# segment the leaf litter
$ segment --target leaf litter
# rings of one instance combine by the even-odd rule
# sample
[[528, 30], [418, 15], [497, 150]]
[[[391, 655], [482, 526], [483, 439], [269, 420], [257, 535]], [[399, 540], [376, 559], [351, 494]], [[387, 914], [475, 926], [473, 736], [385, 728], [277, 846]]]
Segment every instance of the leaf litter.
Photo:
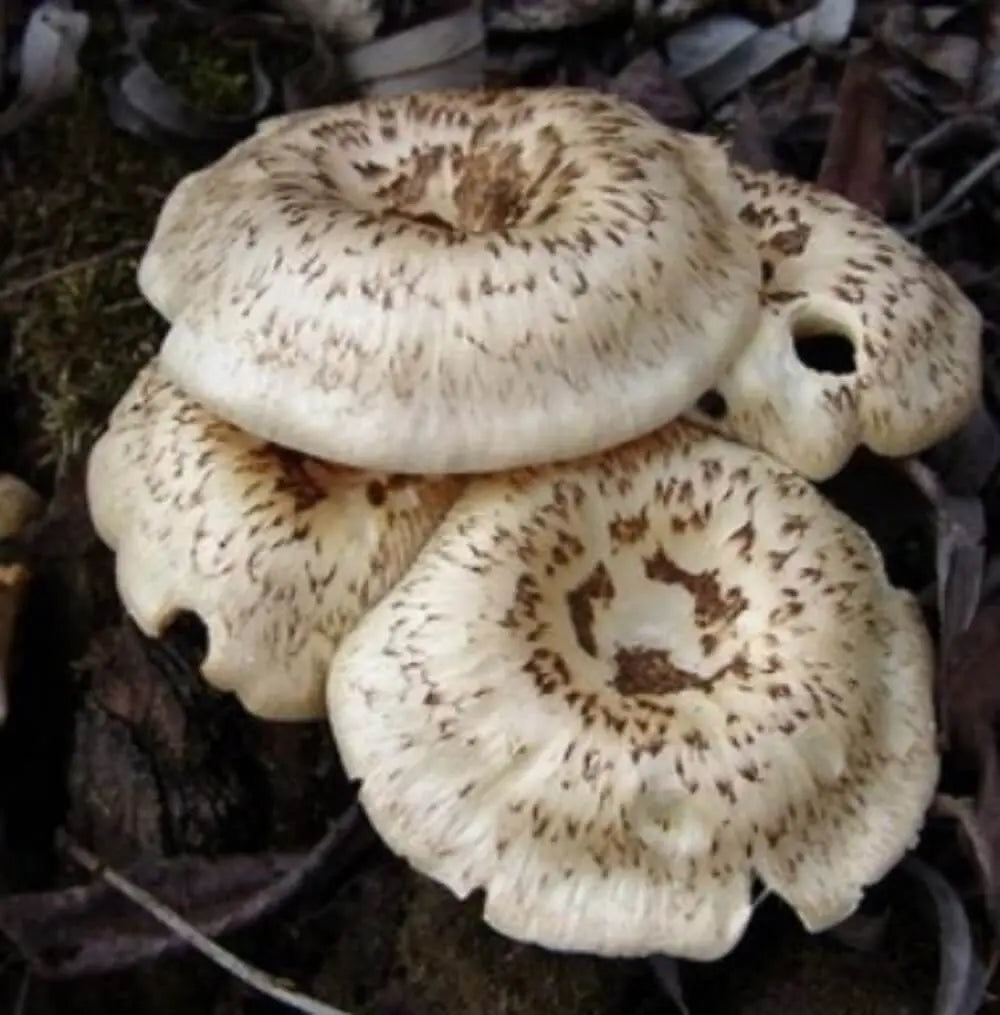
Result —
[[7, 68], [17, 79], [16, 95], [8, 105], [0, 107], [0, 138], [11, 133], [41, 114], [51, 104], [72, 94], [79, 73], [78, 54], [89, 30], [89, 17], [63, 0], [47, 0], [32, 10], [19, 41], [7, 49], [5, 25], [0, 14], [0, 37], [5, 40], [0, 52], [0, 83]]
[[[930, 5], [860, 0], [660, 3], [526, 0], [486, 3], [384, 3], [377, 31], [348, 43], [278, 4], [177, 2], [147, 6], [131, 0], [94, 12], [51, 0], [0, 21], [0, 135], [7, 134], [7, 177], [18, 185], [20, 137], [43, 133], [90, 80], [102, 81], [107, 120], [157, 152], [194, 148], [181, 161], [190, 167], [250, 131], [261, 116], [358, 95], [475, 84], [587, 84], [630, 97], [666, 123], [718, 133], [742, 161], [811, 178], [886, 217], [950, 270], [982, 308], [986, 319], [985, 407], [953, 439], [901, 466], [858, 459], [832, 487], [870, 527], [896, 573], [911, 577], [937, 633], [940, 667], [937, 690], [946, 771], [923, 849], [895, 874], [923, 887], [938, 940], [938, 983], [925, 1008], [934, 1015], [970, 1015], [981, 1008], [996, 948], [987, 928], [1000, 925], [1000, 678], [1000, 436], [998, 432], [1000, 279], [995, 263], [1000, 155], [1000, 3]], [[41, 456], [30, 478], [57, 495], [34, 536], [0, 548], [2, 559], [30, 559], [42, 582], [58, 574], [69, 599], [87, 597], [89, 650], [63, 661], [80, 692], [93, 687], [106, 712], [78, 724], [73, 766], [118, 777], [138, 764], [132, 816], [100, 824], [95, 815], [109, 800], [81, 789], [62, 820], [77, 843], [97, 841], [129, 882], [150, 892], [202, 934], [228, 934], [300, 905], [318, 868], [335, 869], [343, 856], [335, 835], [310, 849], [303, 829], [315, 826], [316, 812], [337, 813], [331, 801], [311, 802], [294, 785], [303, 758], [330, 747], [233, 727], [257, 751], [270, 735], [270, 797], [288, 813], [300, 850], [279, 849], [265, 827], [233, 832], [224, 799], [170, 792], [170, 782], [190, 767], [166, 764], [179, 741], [199, 750], [189, 716], [209, 700], [190, 695], [198, 653], [184, 661], [120, 648], [135, 636], [94, 615], [91, 589], [110, 582], [107, 559], [87, 536], [69, 461]], [[106, 879], [86, 886], [55, 887], [49, 874], [41, 885], [9, 883], [0, 904], [0, 928], [35, 974], [58, 978], [130, 966], [183, 948], [183, 937], [161, 931], [116, 899]], [[0, 321], [16, 319], [39, 295], [88, 269], [47, 262], [44, 241], [8, 256], [0, 236]], [[678, 1011], [700, 1011], [685, 965], [661, 957], [647, 979], [627, 980], [653, 1011], [658, 990]], [[894, 934], [890, 908], [856, 918], [831, 938], [887, 964]], [[178, 680], [175, 702], [160, 701], [151, 727], [119, 678], [131, 673], [157, 679]], [[263, 785], [250, 764], [235, 777], [240, 786], [212, 790], [242, 799]], [[9, 795], [3, 798], [8, 854], [25, 848]], [[403, 984], [401, 994], [381, 994], [381, 1010], [425, 1011]], [[117, 395], [113, 385], [87, 401], [98, 423]], [[13, 737], [33, 713], [14, 696]], [[11, 380], [18, 398], [38, 399], [24, 374]], [[180, 645], [197, 646], [198, 637], [180, 626]], [[97, 576], [81, 582], [71, 572], [85, 566]], [[74, 880], [72, 870], [53, 860], [62, 880]], [[973, 893], [961, 879], [971, 872], [981, 888]], [[348, 878], [327, 897], [352, 889]], [[61, 441], [56, 429], [35, 439]]]

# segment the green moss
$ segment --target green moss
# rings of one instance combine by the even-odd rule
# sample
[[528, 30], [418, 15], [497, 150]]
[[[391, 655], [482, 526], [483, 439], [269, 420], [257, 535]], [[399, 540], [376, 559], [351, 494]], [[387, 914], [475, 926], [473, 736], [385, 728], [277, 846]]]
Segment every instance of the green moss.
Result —
[[[73, 95], [24, 128], [17, 136], [12, 169], [0, 190], [0, 334], [8, 325], [11, 339], [4, 380], [5, 420], [16, 428], [17, 448], [5, 448], [9, 466], [47, 484], [88, 446], [141, 363], [157, 348], [165, 325], [143, 301], [135, 283], [136, 262], [150, 236], [160, 207], [175, 182], [196, 165], [192, 157], [117, 130], [108, 118], [101, 80], [112, 69], [119, 28], [108, 12], [97, 11], [82, 59], [84, 71]], [[213, 108], [224, 111], [244, 96], [249, 83], [246, 60], [237, 72], [217, 50], [205, 51], [192, 44], [180, 48], [174, 76], [189, 80], [199, 98], [211, 97]]]
[[151, 355], [162, 327], [138, 294], [134, 279], [136, 260], [152, 228], [160, 201], [182, 170], [172, 158], [114, 130], [105, 115], [102, 95], [92, 81], [84, 81], [74, 99], [24, 131], [18, 158], [23, 169], [0, 195], [0, 220], [10, 224], [11, 246], [0, 264], [0, 315], [10, 322], [13, 340], [8, 365], [8, 385], [18, 398], [16, 415], [36, 466], [60, 469], [88, 443], [144, 358]]
[[166, 29], [159, 32], [154, 31], [147, 57], [167, 83], [175, 87], [184, 98], [203, 111], [217, 115], [244, 115], [253, 99], [253, 82], [250, 43], [240, 40], [221, 40], [205, 36], [181, 38]]

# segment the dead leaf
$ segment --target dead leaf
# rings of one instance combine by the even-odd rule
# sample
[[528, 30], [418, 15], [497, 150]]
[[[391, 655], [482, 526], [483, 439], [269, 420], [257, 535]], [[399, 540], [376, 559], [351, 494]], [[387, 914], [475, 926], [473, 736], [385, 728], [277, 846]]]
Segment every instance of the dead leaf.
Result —
[[873, 913], [859, 910], [827, 932], [828, 936], [842, 945], [855, 951], [866, 953], [875, 953], [883, 947], [891, 920], [892, 912], [888, 905]]
[[748, 92], [744, 91], [739, 96], [733, 109], [729, 133], [729, 146], [731, 157], [736, 161], [756, 171], [773, 170], [776, 166], [775, 155], [767, 133], [764, 128], [760, 114], [755, 102]]
[[917, 460], [909, 460], [901, 466], [935, 508], [936, 534], [935, 566], [936, 574], [936, 600], [939, 622], [938, 644], [939, 663], [942, 673], [948, 672], [955, 643], [971, 624], [981, 598], [983, 576], [986, 560], [986, 522], [983, 504], [977, 497], [961, 496], [949, 494], [934, 471]]
[[672, 68], [681, 78], [692, 78], [718, 64], [761, 33], [760, 27], [748, 19], [733, 15], [720, 15], [702, 20], [674, 33], [668, 41], [667, 48]]
[[255, 123], [271, 105], [274, 93], [272, 84], [256, 59], [252, 59], [253, 96], [245, 113], [235, 116], [225, 116], [209, 113], [184, 99], [177, 89], [166, 83], [147, 60], [139, 57], [122, 75], [107, 82], [106, 87], [110, 115], [116, 126], [142, 136], [155, 136], [159, 134], [199, 141], [235, 141], [251, 132]]
[[817, 180], [819, 185], [840, 194], [856, 204], [879, 215], [884, 215], [888, 196], [886, 156], [886, 128], [888, 117], [888, 97], [881, 78], [885, 58], [870, 48], [852, 57], [847, 64], [840, 83], [837, 100], [837, 109], [831, 127]]
[[974, 799], [966, 796], [958, 797], [945, 793], [939, 793], [934, 797], [933, 810], [934, 815], [955, 821], [961, 830], [968, 845], [978, 873], [984, 897], [989, 901], [995, 881], [994, 862], [994, 854], [987, 826], [981, 820]]
[[19, 78], [17, 93], [12, 103], [0, 112], [0, 137], [11, 133], [36, 116], [52, 103], [69, 95], [73, 90], [79, 73], [78, 54], [88, 34], [90, 23], [89, 15], [76, 10], [68, 0], [47, 0], [32, 11], [17, 50], [7, 57]]
[[[140, 0], [119, 0], [122, 23], [127, 39], [125, 50], [127, 61], [121, 72], [104, 81], [110, 119], [120, 129], [150, 139], [175, 138], [190, 141], [232, 143], [251, 133], [256, 122], [272, 106], [275, 96], [275, 87], [258, 60], [256, 44], [248, 48], [249, 69], [252, 86], [246, 109], [237, 114], [223, 115], [199, 107], [163, 78], [150, 61], [147, 52], [153, 32], [162, 19], [158, 9], [145, 6]], [[213, 27], [215, 37], [234, 36], [235, 20], [224, 22], [225, 10], [208, 11], [194, 2], [177, 5], [170, 24], [175, 34], [198, 30], [202, 38], [209, 37], [209, 26]], [[257, 18], [243, 24], [268, 25], [268, 18]]]
[[950, 664], [943, 672], [939, 693], [941, 701], [940, 718], [945, 744], [976, 752], [985, 748], [992, 749], [991, 725], [1000, 712], [1000, 601], [991, 601], [981, 607], [966, 630], [956, 639], [952, 648]]
[[916, 856], [910, 855], [901, 863], [901, 869], [923, 886], [933, 904], [938, 926], [939, 977], [932, 1015], [976, 1015], [985, 999], [989, 973], [974, 951], [968, 916], [955, 890], [939, 872]]
[[969, 756], [974, 763], [978, 779], [970, 822], [962, 822], [972, 846], [988, 906], [996, 923], [1000, 917], [1000, 885], [996, 882], [1000, 868], [1000, 757], [997, 740], [997, 720], [1000, 715], [1000, 600], [982, 605], [967, 630], [953, 643], [949, 664], [942, 672], [938, 689], [941, 734], [945, 747]]
[[733, 15], [717, 15], [694, 23], [673, 34], [667, 41], [667, 50], [673, 70], [689, 85], [708, 107], [713, 107], [785, 58], [804, 48], [823, 50], [839, 45], [846, 39], [855, 15], [855, 0], [820, 0], [812, 9], [792, 19], [768, 28], [763, 28], [746, 19]]
[[947, 665], [955, 641], [970, 625], [980, 602], [986, 554], [985, 548], [986, 528], [983, 506], [978, 498], [947, 496], [939, 507], [937, 534], [936, 562], [938, 577], [939, 651], [942, 667]]
[[529, 32], [554, 31], [587, 24], [628, 9], [631, 5], [631, 0], [493, 0], [487, 3], [486, 18], [488, 26], [492, 31], [513, 32]]
[[85, 491], [86, 457], [80, 457], [68, 463], [65, 472], [40, 516], [29, 521], [18, 535], [5, 539], [0, 544], [0, 564], [23, 563], [32, 568], [57, 561], [76, 560], [99, 545], [88, 510]]
[[943, 31], [948, 19], [940, 16], [935, 17], [933, 10], [913, 4], [900, 3], [890, 8], [877, 30], [878, 37], [893, 53], [907, 61], [911, 69], [952, 86], [956, 95], [969, 93], [974, 81], [980, 58], [980, 44], [970, 36]]
[[1000, 0], [986, 0], [981, 16], [983, 27], [980, 49], [977, 59], [973, 100], [975, 107], [982, 109], [991, 109], [1000, 103]]
[[939, 476], [944, 487], [954, 494], [966, 496], [979, 495], [1000, 467], [1000, 432], [992, 416], [983, 405], [979, 405], [960, 430], [925, 453], [922, 457]]
[[366, 43], [374, 37], [384, 18], [384, 0], [368, 0], [364, 3], [355, 2], [331, 2], [327, 0], [271, 0], [272, 5], [288, 12], [291, 16], [309, 22], [320, 33], [336, 42], [340, 46], [354, 46]]
[[343, 95], [345, 87], [343, 72], [338, 58], [323, 39], [316, 33], [312, 33], [302, 46], [303, 54], [280, 78], [280, 94], [282, 111], [291, 112], [310, 109], [336, 101]]
[[485, 29], [481, 14], [474, 4], [454, 13], [422, 23], [398, 33], [347, 51], [342, 56], [344, 73], [352, 86], [367, 96], [451, 88], [477, 88], [483, 83], [486, 68]]
[[682, 128], [695, 126], [701, 114], [688, 91], [656, 49], [650, 48], [634, 58], [616, 75], [607, 80], [604, 90], [637, 104], [661, 123]]
[[[248, 926], [292, 899], [316, 880], [343, 871], [374, 843], [373, 834], [355, 804], [332, 825], [328, 833], [308, 852], [208, 858], [186, 856], [136, 863], [122, 873], [166, 904], [179, 911], [204, 934], [214, 937]], [[101, 881], [86, 885], [47, 892], [12, 895], [0, 900], [0, 931], [15, 944], [36, 974], [50, 978], [67, 978], [121, 969], [182, 950], [186, 944]]]
[[967, 832], [973, 847], [973, 855], [980, 868], [980, 875], [984, 888], [984, 898], [995, 932], [1000, 933], [1000, 883], [997, 876], [1000, 871], [1000, 753], [997, 746], [995, 723], [990, 723], [988, 727], [981, 727], [982, 745], [980, 750], [981, 764], [980, 778], [972, 812], [975, 833]]
[[680, 1015], [691, 1015], [691, 1011], [686, 1001], [680, 973], [680, 963], [675, 958], [664, 955], [650, 957], [649, 962], [660, 986]]

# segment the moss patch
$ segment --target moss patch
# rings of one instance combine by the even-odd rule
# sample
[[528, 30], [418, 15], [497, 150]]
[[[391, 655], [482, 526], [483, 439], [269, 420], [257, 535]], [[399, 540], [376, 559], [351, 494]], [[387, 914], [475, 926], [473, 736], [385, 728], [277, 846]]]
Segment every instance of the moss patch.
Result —
[[82, 57], [84, 70], [74, 95], [19, 132], [9, 147], [0, 201], [0, 328], [7, 340], [2, 413], [8, 436], [3, 465], [47, 486], [91, 440], [138, 367], [158, 345], [164, 325], [143, 302], [135, 284], [136, 262], [151, 232], [158, 209], [173, 183], [191, 167], [189, 159], [116, 130], [107, 116], [101, 82], [117, 43], [113, 21], [98, 13]]

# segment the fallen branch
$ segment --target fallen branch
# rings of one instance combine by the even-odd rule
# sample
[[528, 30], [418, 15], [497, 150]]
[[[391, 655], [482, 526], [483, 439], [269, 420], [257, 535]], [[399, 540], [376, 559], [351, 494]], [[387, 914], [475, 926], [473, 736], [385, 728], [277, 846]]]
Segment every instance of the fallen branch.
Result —
[[963, 114], [946, 120], [936, 125], [909, 144], [893, 165], [892, 172], [895, 177], [901, 176], [904, 171], [915, 165], [926, 155], [950, 145], [966, 134], [976, 134], [995, 143], [1000, 141], [1000, 124], [991, 116], [983, 114]]
[[[272, 999], [306, 1015], [349, 1015], [349, 1013], [302, 994], [286, 986], [276, 977], [244, 961], [205, 935], [186, 919], [145, 890], [103, 862], [95, 855], [63, 832], [60, 836], [60, 847], [78, 865], [142, 909], [155, 920], [167, 928], [178, 938], [244, 984]], [[338, 822], [323, 840], [336, 840], [343, 836], [343, 822]]]
[[1000, 147], [998, 147], [958, 180], [935, 204], [912, 223], [901, 230], [902, 234], [912, 240], [944, 221], [953, 208], [969, 195], [976, 187], [1000, 167]]

